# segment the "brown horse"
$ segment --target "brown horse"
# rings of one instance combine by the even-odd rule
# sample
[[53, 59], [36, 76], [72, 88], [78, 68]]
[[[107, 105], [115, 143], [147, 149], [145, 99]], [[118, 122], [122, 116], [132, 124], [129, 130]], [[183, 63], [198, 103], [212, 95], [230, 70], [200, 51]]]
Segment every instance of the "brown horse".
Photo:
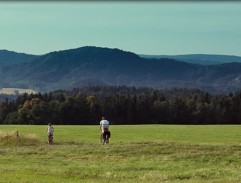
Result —
[[53, 142], [53, 134], [48, 134], [48, 142], [51, 146]]
[[109, 139], [111, 135], [110, 131], [109, 130], [105, 130], [103, 134], [102, 132], [100, 139], [101, 139], [101, 144], [102, 142], [104, 146], [105, 142], [107, 145], [109, 143]]

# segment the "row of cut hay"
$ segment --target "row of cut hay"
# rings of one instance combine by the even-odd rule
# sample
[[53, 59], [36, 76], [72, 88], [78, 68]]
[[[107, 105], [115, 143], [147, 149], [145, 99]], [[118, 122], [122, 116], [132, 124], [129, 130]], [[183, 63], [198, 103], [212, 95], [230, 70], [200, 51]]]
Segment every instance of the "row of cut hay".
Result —
[[22, 146], [39, 145], [41, 142], [39, 138], [36, 134], [29, 134], [23, 135], [18, 132], [19, 131], [8, 132], [0, 131], [0, 146]]

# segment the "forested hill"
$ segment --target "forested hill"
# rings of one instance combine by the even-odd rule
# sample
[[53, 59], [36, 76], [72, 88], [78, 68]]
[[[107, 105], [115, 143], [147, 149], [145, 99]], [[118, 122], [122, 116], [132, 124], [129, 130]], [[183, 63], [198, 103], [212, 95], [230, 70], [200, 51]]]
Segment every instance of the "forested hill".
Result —
[[7, 101], [0, 103], [0, 124], [46, 124], [51, 121], [53, 124], [72, 125], [98, 125], [101, 116], [105, 115], [112, 125], [115, 124], [241, 124], [241, 92], [227, 95], [214, 95], [198, 90], [183, 89], [161, 90], [156, 90], [148, 88], [123, 87], [90, 87], [79, 89], [75, 89], [68, 91], [61, 90], [44, 94], [24, 95], [20, 96], [14, 101]]
[[41, 92], [47, 92], [60, 89], [66, 89], [79, 88], [87, 86], [108, 85], [113, 85], [117, 86], [122, 85], [140, 87], [151, 87], [161, 89], [165, 89], [175, 87], [182, 88], [196, 88], [215, 93], [226, 93], [240, 90], [241, 86], [241, 63], [230, 63], [206, 66], [197, 64], [192, 64], [171, 59], [166, 58], [160, 59], [148, 58], [142, 58], [136, 54], [129, 52], [117, 49], [94, 47], [87, 46], [79, 48], [49, 53], [41, 56], [35, 57], [31, 62], [18, 65], [1, 67], [0, 71], [1, 87], [5, 87], [26, 88], [33, 87]]
[[[25, 87], [29, 85], [33, 85], [41, 91], [50, 91], [58, 89], [67, 89], [92, 85], [117, 85], [140, 86], [163, 87], [167, 87], [175, 85], [186, 85], [182, 82], [189, 79], [189, 75], [195, 71], [195, 66], [173, 60], [165, 59], [160, 60], [139, 58], [139, 56], [133, 53], [115, 49], [92, 47], [84, 47], [80, 48], [55, 52], [54, 52], [38, 57], [32, 62], [19, 67], [5, 68], [1, 71], [4, 79], [2, 83], [10, 83], [20, 88]], [[181, 80], [181, 82], [175, 81], [177, 80]]]
[[39, 56], [35, 55], [32, 55], [23, 53], [19, 53], [12, 51], [4, 50], [0, 50], [0, 67], [7, 66], [9, 66], [19, 64], [28, 63], [32, 61]]

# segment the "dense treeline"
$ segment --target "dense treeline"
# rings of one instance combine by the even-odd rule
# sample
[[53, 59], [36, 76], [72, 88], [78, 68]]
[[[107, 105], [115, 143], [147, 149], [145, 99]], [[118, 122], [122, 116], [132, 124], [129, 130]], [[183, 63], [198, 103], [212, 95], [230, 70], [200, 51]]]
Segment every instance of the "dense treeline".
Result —
[[[6, 100], [6, 98], [9, 100], [16, 100], [20, 94], [13, 94], [15, 95], [11, 94], [12, 95], [4, 94], [0, 94], [0, 104], [1, 102]], [[1, 88], [0, 87], [0, 89], [1, 89]]]
[[183, 89], [159, 90], [148, 88], [140, 88], [120, 86], [116, 87], [88, 87], [81, 89], [74, 89], [70, 91], [65, 91], [61, 90], [43, 94], [25, 94], [20, 96], [15, 100], [6, 100], [0, 103], [0, 124], [45, 124], [52, 121], [55, 124], [70, 124], [74, 125], [87, 124], [97, 124], [103, 114], [111, 121], [111, 124], [237, 124], [241, 123], [241, 92], [231, 93], [228, 95], [213, 95], [199, 90]]

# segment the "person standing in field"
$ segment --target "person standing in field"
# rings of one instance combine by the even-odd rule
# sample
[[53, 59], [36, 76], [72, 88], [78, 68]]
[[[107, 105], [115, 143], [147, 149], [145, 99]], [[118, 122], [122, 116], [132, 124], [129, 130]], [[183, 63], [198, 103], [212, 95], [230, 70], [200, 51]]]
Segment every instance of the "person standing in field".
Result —
[[51, 123], [49, 123], [47, 128], [48, 138], [48, 143], [51, 144], [53, 143], [53, 135], [54, 129]]
[[100, 129], [102, 133], [101, 136], [101, 143], [103, 139], [103, 145], [106, 141], [106, 143], [109, 143], [110, 134], [109, 127], [109, 121], [105, 119], [107, 118], [103, 117], [102, 116], [102, 120], [100, 122], [99, 131]]

